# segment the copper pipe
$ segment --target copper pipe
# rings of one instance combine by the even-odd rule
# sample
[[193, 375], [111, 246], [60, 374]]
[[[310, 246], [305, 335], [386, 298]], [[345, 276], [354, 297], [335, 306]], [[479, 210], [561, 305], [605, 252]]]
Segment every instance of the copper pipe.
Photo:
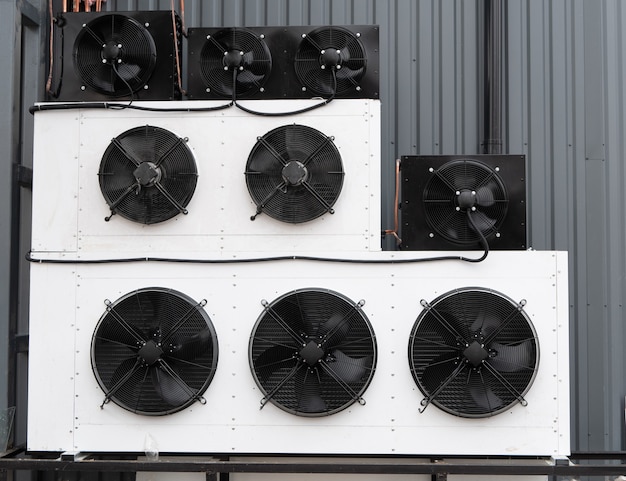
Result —
[[62, 10], [65, 14], [67, 11], [67, 0], [63, 0], [62, 5]]
[[400, 159], [396, 159], [395, 170], [395, 185], [394, 208], [394, 230], [386, 230], [383, 232], [387, 235], [392, 235], [395, 237], [397, 245], [400, 245], [402, 241], [398, 235], [399, 225], [399, 195], [400, 173]]
[[174, 0], [171, 0], [171, 12], [173, 29], [174, 39], [174, 47], [176, 63], [177, 75], [178, 79], [177, 80], [178, 86], [181, 94], [185, 94], [182, 85], [181, 61], [180, 56], [178, 45], [178, 31], [176, 25], [176, 18]]
[[99, 12], [101, 11], [102, 7], [102, 0], [96, 0], [96, 11]]
[[90, 0], [84, 0], [84, 11], [86, 12], [90, 12], [90, 8], [91, 8], [90, 4]]
[[180, 12], [182, 27], [182, 32], [184, 36], [187, 36], [187, 33], [185, 23], [185, 4], [184, 0], [180, 0], [180, 6], [181, 14]]
[[[51, 95], [52, 85], [54, 54], [53, 40], [54, 36], [54, 25], [53, 4], [53, 0], [49, 0], [50, 31], [49, 48], [49, 72], [46, 84], [46, 93]], [[63, 4], [65, 12], [66, 3], [65, 0], [64, 0]]]

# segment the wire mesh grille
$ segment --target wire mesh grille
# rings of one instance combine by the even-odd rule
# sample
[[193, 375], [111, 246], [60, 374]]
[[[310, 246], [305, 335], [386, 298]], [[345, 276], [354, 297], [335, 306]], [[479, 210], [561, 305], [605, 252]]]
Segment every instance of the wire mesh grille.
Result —
[[361, 398], [373, 375], [376, 361], [376, 344], [372, 327], [360, 307], [339, 294], [331, 291], [318, 289], [304, 289], [288, 293], [268, 305], [256, 323], [250, 338], [250, 363], [255, 379], [265, 396], [264, 401], [270, 401], [289, 413], [306, 416], [324, 416], [343, 410]]
[[522, 307], [525, 303], [516, 304], [501, 294], [483, 289], [467, 288], [450, 292], [438, 298], [431, 305], [423, 301], [425, 309], [419, 316], [412, 329], [409, 345], [409, 360], [410, 368], [417, 385], [426, 397], [422, 404], [433, 403], [445, 411], [462, 417], [486, 417], [502, 412], [518, 402], [525, 404], [523, 397], [532, 384], [538, 365], [538, 341], [533, 327]]
[[105, 395], [105, 402], [111, 400], [125, 409], [138, 414], [155, 415], [169, 414], [184, 409], [200, 397], [209, 386], [216, 369], [218, 350], [216, 333], [210, 319], [200, 304], [181, 293], [165, 288], [145, 288], [130, 293], [108, 306], [94, 332], [91, 349], [93, 371]]

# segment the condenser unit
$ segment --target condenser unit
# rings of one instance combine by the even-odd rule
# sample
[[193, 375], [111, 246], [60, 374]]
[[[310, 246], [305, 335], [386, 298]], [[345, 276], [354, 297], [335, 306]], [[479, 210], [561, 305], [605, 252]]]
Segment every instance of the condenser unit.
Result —
[[334, 253], [323, 259], [312, 255], [280, 260], [259, 256], [230, 255], [230, 260], [176, 263], [139, 262], [118, 264], [42, 263], [31, 264], [28, 447], [29, 451], [144, 452], [148, 448], [164, 453], [293, 454], [466, 456], [560, 456], [569, 454], [569, 404], [567, 258], [564, 252], [500, 251], [478, 264], [456, 260], [434, 261], [406, 252]]
[[187, 94], [190, 99], [279, 99], [320, 97], [325, 98], [379, 98], [379, 28], [375, 25], [346, 25], [338, 26], [227, 27], [207, 28], [191, 28], [188, 32], [188, 83]]
[[[136, 103], [149, 110], [90, 109], [42, 110], [35, 113], [32, 250], [37, 253], [61, 253], [66, 256], [131, 252], [146, 255], [176, 251], [201, 252], [363, 250], [380, 250], [380, 101], [351, 99], [333, 102], [324, 107], [294, 116], [256, 116], [237, 109], [210, 110], [222, 102], [177, 102], [175, 110], [172, 103]], [[313, 105], [316, 101], [283, 101], [259, 102], [259, 108], [276, 112]]]
[[50, 61], [53, 67], [48, 99], [62, 102], [116, 100], [166, 100], [179, 99], [181, 94], [179, 87], [182, 33], [180, 17], [169, 11], [137, 11], [133, 12], [70, 12], [58, 14], [52, 32], [55, 55]]
[[527, 248], [526, 229], [526, 194], [525, 155], [440, 155], [436, 156], [401, 156], [400, 168], [402, 180], [400, 211], [401, 217], [400, 236], [402, 240], [401, 250], [452, 250], [495, 249], [514, 250]]

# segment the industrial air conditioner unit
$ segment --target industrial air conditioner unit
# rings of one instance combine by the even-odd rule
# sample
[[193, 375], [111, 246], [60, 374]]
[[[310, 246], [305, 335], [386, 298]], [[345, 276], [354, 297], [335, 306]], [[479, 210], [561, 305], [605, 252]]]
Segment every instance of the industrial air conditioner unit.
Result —
[[49, 60], [52, 64], [52, 82], [48, 94], [48, 100], [68, 102], [79, 101], [134, 100], [171, 100], [180, 99], [180, 68], [182, 31], [180, 18], [170, 11], [138, 11], [134, 12], [70, 12], [57, 15], [52, 34], [55, 53], [54, 58]]
[[347, 25], [339, 26], [224, 27], [214, 28], [189, 28], [188, 33], [188, 79], [187, 96], [191, 99], [287, 99], [322, 97], [320, 98], [370, 98], [375, 99], [379, 97], [379, 28], [375, 25]]
[[526, 194], [525, 155], [430, 155], [426, 156], [402, 156], [400, 163], [401, 180], [400, 225], [401, 250], [461, 250], [484, 249], [486, 243], [489, 249], [508, 250], [527, 249], [526, 226]]
[[[380, 101], [367, 99], [346, 99], [294, 116], [258, 116], [234, 108], [213, 110], [222, 101], [175, 102], [134, 103], [148, 110], [87, 109], [45, 110], [46, 103], [35, 114], [32, 251], [36, 254], [47, 253], [73, 257], [128, 252], [143, 255], [163, 255], [174, 250], [189, 253], [264, 251], [380, 250]], [[258, 109], [275, 112], [312, 106], [315, 100], [257, 101]]]
[[30, 451], [143, 452], [147, 449], [167, 453], [399, 455], [444, 455], [560, 456], [569, 454], [569, 406], [567, 254], [562, 252], [499, 251], [477, 264], [454, 260], [427, 261], [428, 256], [402, 252], [334, 253], [325, 258], [269, 259], [263, 254], [233, 257], [233, 262], [86, 264], [34, 263], [31, 268], [28, 441]]

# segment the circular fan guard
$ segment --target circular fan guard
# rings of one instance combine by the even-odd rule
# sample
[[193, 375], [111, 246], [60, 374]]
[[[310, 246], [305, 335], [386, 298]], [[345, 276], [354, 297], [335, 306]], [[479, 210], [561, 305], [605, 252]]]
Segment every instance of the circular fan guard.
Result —
[[180, 213], [187, 214], [186, 208], [194, 193], [197, 181], [197, 169], [192, 153], [186, 144], [186, 139], [182, 139], [162, 128], [147, 125], [129, 130], [113, 139], [103, 155], [99, 171], [99, 179], [101, 191], [112, 212], [133, 221], [145, 224], [153, 224], [167, 220]]
[[105, 393], [105, 403], [111, 400], [123, 408], [134, 413], [149, 415], [162, 415], [177, 412], [187, 407], [197, 400], [205, 402], [202, 396], [211, 382], [216, 369], [218, 352], [217, 337], [211, 321], [203, 308], [205, 301], [197, 303], [187, 296], [174, 290], [162, 288], [146, 288], [129, 293], [113, 303], [107, 300], [107, 310], [100, 320], [94, 332], [91, 348], [92, 365], [97, 381]]
[[257, 206], [257, 215], [264, 212], [274, 219], [289, 223], [302, 223], [318, 218], [327, 212], [334, 213], [333, 207], [341, 191], [344, 173], [340, 154], [333, 142], [333, 139], [310, 127], [296, 124], [279, 127], [260, 137], [249, 155], [246, 167], [246, 181], [249, 193]]
[[264, 40], [258, 37], [251, 31], [241, 28], [230, 28], [221, 30], [213, 35], [209, 35], [201, 50], [200, 57], [200, 71], [202, 80], [207, 90], [229, 98], [233, 96], [233, 71], [236, 71], [235, 93], [237, 97], [263, 90], [263, 86], [272, 69], [271, 53]]
[[99, 17], [84, 25], [76, 37], [73, 51], [74, 65], [78, 75], [86, 86], [97, 92], [114, 97], [130, 95], [145, 87], [155, 68], [157, 56], [155, 43], [149, 31], [135, 19], [120, 14], [112, 14]]
[[361, 89], [359, 83], [365, 74], [367, 62], [365, 50], [357, 35], [342, 27], [321, 27], [303, 36], [296, 53], [294, 66], [297, 77], [306, 88], [316, 94], [322, 96], [341, 95], [351, 91], [357, 91]]
[[294, 290], [269, 304], [265, 303], [265, 310], [256, 322], [250, 339], [249, 350], [251, 369], [256, 382], [264, 394], [263, 404], [270, 401], [281, 409], [292, 414], [304, 416], [325, 416], [341, 411], [357, 401], [364, 404], [361, 396], [371, 381], [376, 363], [376, 344], [372, 327], [360, 308], [363, 303], [355, 304], [345, 297], [335, 292], [319, 289]]
[[523, 308], [525, 301], [516, 304], [502, 294], [479, 288], [464, 288], [447, 293], [437, 298], [432, 304], [422, 301], [425, 310], [420, 314], [411, 332], [409, 344], [409, 365], [415, 382], [426, 397], [422, 402], [424, 409], [431, 402], [446, 412], [462, 417], [477, 418], [492, 416], [508, 409], [515, 403], [527, 404], [523, 397], [532, 384], [538, 367], [539, 351], [536, 332]]
[[501, 225], [507, 214], [509, 197], [498, 171], [479, 161], [469, 159], [449, 161], [438, 169], [432, 171], [432, 176], [426, 184], [423, 194], [423, 202], [427, 223], [434, 232], [449, 241], [461, 245], [472, 245], [481, 241], [481, 235], [485, 238], [498, 234]]

